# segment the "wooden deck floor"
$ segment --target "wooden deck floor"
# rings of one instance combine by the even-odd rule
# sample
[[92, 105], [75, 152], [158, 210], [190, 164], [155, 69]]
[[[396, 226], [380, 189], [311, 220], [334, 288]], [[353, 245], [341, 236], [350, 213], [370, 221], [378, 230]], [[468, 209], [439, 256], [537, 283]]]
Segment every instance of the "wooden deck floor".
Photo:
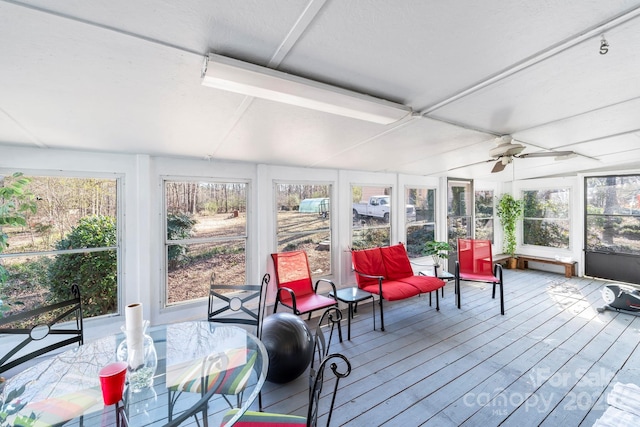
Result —
[[[428, 305], [428, 296], [385, 304], [385, 332], [372, 330], [371, 304], [361, 306], [352, 324], [351, 340], [342, 342], [333, 341], [330, 352], [341, 352], [349, 358], [353, 367], [352, 374], [340, 384], [331, 426], [498, 426], [591, 426], [606, 410], [606, 395], [616, 382], [640, 384], [640, 318], [627, 314], [610, 312], [598, 313], [596, 309], [604, 304], [600, 292], [605, 282], [531, 270], [523, 271], [505, 270], [505, 316], [500, 315], [499, 300], [491, 300], [491, 286], [462, 282], [462, 310], [454, 305], [453, 283], [448, 284], [438, 312]], [[263, 389], [263, 401], [267, 411], [306, 415], [308, 381], [303, 377], [284, 385], [267, 383]]]

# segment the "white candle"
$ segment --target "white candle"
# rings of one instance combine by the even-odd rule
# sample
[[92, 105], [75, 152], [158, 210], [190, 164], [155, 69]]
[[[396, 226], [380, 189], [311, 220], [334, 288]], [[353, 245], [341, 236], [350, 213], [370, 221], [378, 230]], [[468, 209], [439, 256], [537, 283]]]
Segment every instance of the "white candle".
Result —
[[128, 362], [131, 368], [135, 369], [144, 363], [143, 327], [143, 309], [141, 303], [135, 303], [126, 306], [125, 311], [125, 325], [128, 353]]
[[125, 309], [125, 329], [128, 331], [134, 330], [142, 328], [143, 322], [143, 308], [141, 303], [134, 303], [126, 306]]

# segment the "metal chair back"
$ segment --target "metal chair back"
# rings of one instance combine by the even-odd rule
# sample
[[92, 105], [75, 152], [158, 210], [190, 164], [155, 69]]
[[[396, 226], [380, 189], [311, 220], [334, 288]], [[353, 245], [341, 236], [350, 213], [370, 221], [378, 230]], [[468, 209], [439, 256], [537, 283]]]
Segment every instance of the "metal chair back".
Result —
[[327, 395], [323, 392], [323, 388], [326, 371], [328, 367], [335, 376], [332, 390], [329, 394], [331, 395], [331, 401], [328, 409], [326, 427], [330, 425], [331, 418], [335, 402], [337, 391], [339, 387], [340, 380], [347, 377], [351, 372], [351, 365], [347, 357], [339, 353], [335, 353], [326, 356], [321, 362], [319, 366], [310, 388], [310, 397], [307, 418], [307, 427], [316, 427], [318, 423], [319, 402], [321, 394]]
[[68, 300], [47, 305], [31, 310], [23, 311], [0, 319], [0, 334], [24, 336], [22, 340], [1, 353], [0, 362], [0, 373], [4, 372], [32, 359], [52, 351], [74, 343], [83, 344], [83, 330], [82, 307], [79, 287], [74, 284], [71, 288], [72, 297]]
[[[217, 276], [213, 273], [210, 280], [210, 289], [208, 305], [208, 320], [214, 322], [255, 326], [255, 332], [256, 336], [260, 337], [263, 317], [265, 312], [265, 295], [270, 280], [270, 276], [267, 272], [263, 277], [260, 285], [246, 284], [217, 284], [215, 280]], [[255, 305], [257, 298], [257, 308]]]

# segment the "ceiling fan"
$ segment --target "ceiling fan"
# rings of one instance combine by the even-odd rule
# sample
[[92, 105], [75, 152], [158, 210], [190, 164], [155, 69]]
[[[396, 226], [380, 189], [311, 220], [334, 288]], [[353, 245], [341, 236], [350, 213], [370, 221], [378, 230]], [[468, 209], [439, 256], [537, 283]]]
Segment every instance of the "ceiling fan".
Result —
[[500, 172], [504, 170], [506, 166], [512, 162], [514, 158], [556, 157], [557, 160], [569, 158], [577, 154], [572, 151], [547, 151], [521, 154], [526, 147], [525, 145], [515, 142], [511, 136], [506, 135], [495, 139], [497, 146], [489, 151], [489, 155], [493, 158], [490, 161], [496, 160], [496, 162], [491, 172], [494, 173]]

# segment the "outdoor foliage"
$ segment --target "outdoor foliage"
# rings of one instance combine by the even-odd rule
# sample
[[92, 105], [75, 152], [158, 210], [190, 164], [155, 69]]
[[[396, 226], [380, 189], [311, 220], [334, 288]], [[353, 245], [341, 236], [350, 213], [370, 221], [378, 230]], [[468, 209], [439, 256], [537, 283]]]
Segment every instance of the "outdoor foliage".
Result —
[[523, 243], [525, 244], [558, 248], [569, 248], [569, 203], [568, 203], [569, 191], [565, 189], [552, 189], [550, 190], [532, 190], [523, 192], [523, 207], [524, 211], [523, 230]]
[[358, 250], [376, 247], [386, 246], [390, 245], [389, 228], [369, 228], [371, 229], [354, 230], [352, 245], [352, 250]]
[[426, 224], [424, 225], [412, 225], [407, 228], [407, 237], [406, 248], [408, 255], [410, 258], [422, 256], [425, 242], [434, 240], [435, 236], [434, 228], [434, 224]]
[[470, 236], [469, 231], [470, 221], [470, 217], [454, 217], [448, 219], [448, 242], [452, 248], [453, 251], [457, 251], [457, 245], [458, 239], [462, 239], [466, 238]]
[[[34, 199], [34, 195], [29, 191], [26, 188], [30, 181], [28, 178], [23, 177], [23, 173], [15, 173], [10, 177], [4, 179], [4, 186], [0, 186], [0, 253], [4, 251], [9, 245], [8, 241], [9, 237], [3, 228], [7, 226], [12, 227], [26, 226], [26, 215], [29, 213], [35, 213], [37, 209]], [[4, 267], [0, 264], [0, 286], [7, 281], [8, 273]]]
[[490, 240], [493, 244], [493, 237], [494, 233], [493, 226], [493, 216], [494, 210], [493, 206], [494, 194], [493, 190], [481, 190], [475, 192], [475, 239], [485, 239]]
[[586, 250], [591, 251], [597, 251], [640, 255], [640, 175], [620, 176], [591, 177], [586, 179], [587, 194], [586, 215], [586, 229], [587, 235]]
[[[54, 300], [63, 300], [68, 298], [71, 285], [76, 283], [80, 287], [83, 306], [83, 313], [85, 317], [101, 315], [117, 311], [117, 255], [116, 250], [103, 250], [105, 251], [64, 254], [57, 255], [48, 272], [51, 293]], [[117, 238], [115, 217], [97, 215], [82, 218], [66, 237], [56, 243], [57, 250], [116, 246]]]
[[[191, 238], [192, 228], [196, 225], [197, 221], [192, 218], [191, 215], [183, 213], [167, 213], [167, 236], [168, 240], [179, 240]], [[188, 250], [187, 246], [183, 245], [173, 244], [168, 246], [168, 254], [169, 268], [171, 269], [177, 267], [180, 263], [185, 262]]]

